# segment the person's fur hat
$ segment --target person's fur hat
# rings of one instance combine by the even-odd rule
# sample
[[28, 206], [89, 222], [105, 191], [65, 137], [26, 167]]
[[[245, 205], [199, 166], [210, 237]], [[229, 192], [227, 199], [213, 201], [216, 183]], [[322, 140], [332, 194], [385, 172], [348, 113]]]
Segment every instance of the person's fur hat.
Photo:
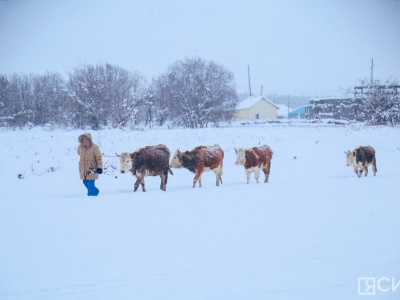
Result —
[[83, 145], [83, 139], [87, 140], [88, 143], [88, 147], [92, 147], [91, 146], [93, 142], [92, 143], [92, 138], [91, 134], [92, 133], [86, 132], [82, 134], [78, 137], [79, 144]]

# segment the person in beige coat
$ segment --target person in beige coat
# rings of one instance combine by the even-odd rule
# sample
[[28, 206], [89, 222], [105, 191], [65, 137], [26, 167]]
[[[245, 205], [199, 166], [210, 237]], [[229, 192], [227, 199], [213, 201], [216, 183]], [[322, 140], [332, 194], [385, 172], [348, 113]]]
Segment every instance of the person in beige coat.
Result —
[[79, 170], [80, 178], [83, 182], [88, 191], [88, 196], [97, 196], [99, 193], [99, 189], [95, 185], [95, 180], [98, 179], [98, 175], [102, 173], [103, 165], [102, 160], [102, 156], [99, 147], [93, 143], [91, 133], [85, 132], [78, 137], [79, 145], [77, 151], [80, 157], [79, 166]]

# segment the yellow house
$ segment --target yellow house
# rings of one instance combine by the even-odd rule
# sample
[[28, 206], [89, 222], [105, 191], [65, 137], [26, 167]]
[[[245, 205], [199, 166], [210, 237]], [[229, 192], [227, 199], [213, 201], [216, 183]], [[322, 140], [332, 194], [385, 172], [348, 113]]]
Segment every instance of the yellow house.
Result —
[[279, 107], [264, 97], [251, 97], [244, 100], [238, 104], [237, 109], [236, 115], [236, 119], [277, 119], [277, 112]]

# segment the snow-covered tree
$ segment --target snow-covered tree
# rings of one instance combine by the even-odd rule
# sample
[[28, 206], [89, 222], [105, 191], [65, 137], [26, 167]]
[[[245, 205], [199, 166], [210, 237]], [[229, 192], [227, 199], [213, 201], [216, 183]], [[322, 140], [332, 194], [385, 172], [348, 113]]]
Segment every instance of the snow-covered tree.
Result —
[[144, 100], [147, 94], [147, 81], [137, 72], [132, 73], [119, 67], [108, 64], [105, 65], [106, 73], [106, 86], [107, 102], [109, 103], [110, 111], [108, 115], [108, 123], [115, 127], [123, 127], [128, 124], [136, 121], [137, 115], [143, 105]]
[[0, 75], [0, 117], [9, 124], [15, 126], [23, 126], [27, 124], [38, 125], [42, 125], [47, 123], [58, 124], [66, 124], [67, 117], [64, 115], [67, 110], [67, 93], [64, 85], [64, 81], [60, 74], [56, 73], [48, 73], [42, 76], [40, 75], [22, 75], [14, 74], [8, 77], [4, 75]]
[[400, 124], [400, 85], [395, 81], [387, 80], [384, 85], [378, 80], [373, 81], [372, 83], [367, 80], [361, 80], [361, 86], [355, 88], [358, 93], [358, 97], [363, 97], [363, 103], [360, 108], [359, 119], [363, 120], [372, 125], [393, 125]]
[[70, 76], [68, 86], [71, 97], [76, 104], [75, 109], [74, 120], [78, 126], [87, 125], [97, 128], [102, 125], [124, 126], [131, 122], [134, 122], [136, 116], [146, 94], [146, 82], [144, 78], [137, 73], [131, 73], [117, 66], [108, 64], [100, 65], [95, 66], [91, 65], [84, 66], [80, 68], [76, 68]]
[[22, 75], [14, 74], [8, 78], [7, 97], [6, 102], [7, 110], [7, 114], [12, 120], [11, 124], [15, 126], [23, 126], [27, 124], [33, 124], [34, 118], [34, 110], [33, 112], [34, 103], [32, 89], [32, 75]]
[[78, 126], [86, 125], [90, 125], [95, 129], [99, 128], [100, 125], [106, 125], [106, 116], [107, 104], [105, 100], [106, 98], [106, 82], [104, 66], [98, 65], [97, 66], [91, 65], [87, 65], [80, 68], [75, 68], [73, 72], [69, 76], [68, 88], [70, 92], [70, 95], [76, 104], [76, 110], [74, 116], [74, 120]]
[[9, 94], [10, 84], [7, 77], [4, 75], [0, 75], [0, 118], [6, 119], [7, 118], [11, 118], [10, 115], [9, 108], [10, 110], [10, 98]]
[[65, 86], [64, 80], [59, 73], [53, 73], [47, 72], [47, 74], [33, 77], [32, 82], [34, 104], [33, 108], [34, 116], [33, 124], [37, 125], [52, 124], [68, 124], [68, 95]]
[[212, 61], [208, 61], [198, 58], [188, 58], [184, 60], [179, 60], [172, 65], [167, 72], [153, 82], [153, 89], [155, 106], [159, 108], [159, 120], [165, 120], [167, 117], [175, 125], [193, 128], [205, 127], [210, 123], [217, 123], [224, 120], [229, 120], [233, 117], [234, 109], [237, 103], [238, 99], [234, 84], [234, 78], [232, 73], [228, 71], [222, 66]]

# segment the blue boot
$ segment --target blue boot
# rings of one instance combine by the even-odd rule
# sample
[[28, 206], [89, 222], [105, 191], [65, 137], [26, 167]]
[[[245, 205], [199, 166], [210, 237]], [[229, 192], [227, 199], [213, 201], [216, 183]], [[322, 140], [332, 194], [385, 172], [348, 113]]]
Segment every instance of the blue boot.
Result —
[[88, 196], [97, 196], [99, 194], [99, 190], [96, 186], [95, 188], [95, 180], [83, 180], [83, 184], [84, 184], [88, 191]]

